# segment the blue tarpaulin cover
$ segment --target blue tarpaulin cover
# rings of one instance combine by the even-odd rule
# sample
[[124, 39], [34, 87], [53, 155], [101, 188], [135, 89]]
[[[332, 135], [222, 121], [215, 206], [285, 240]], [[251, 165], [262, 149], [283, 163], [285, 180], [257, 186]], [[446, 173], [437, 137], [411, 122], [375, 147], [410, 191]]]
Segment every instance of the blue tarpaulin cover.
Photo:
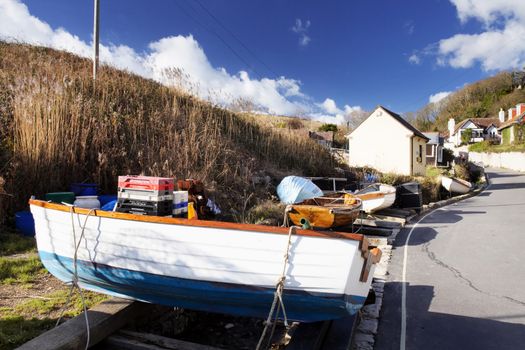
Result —
[[307, 179], [301, 177], [295, 176], [286, 176], [277, 187], [277, 194], [281, 202], [285, 204], [291, 204], [298, 203], [310, 198], [319, 197], [323, 195], [322, 190], [311, 181]]

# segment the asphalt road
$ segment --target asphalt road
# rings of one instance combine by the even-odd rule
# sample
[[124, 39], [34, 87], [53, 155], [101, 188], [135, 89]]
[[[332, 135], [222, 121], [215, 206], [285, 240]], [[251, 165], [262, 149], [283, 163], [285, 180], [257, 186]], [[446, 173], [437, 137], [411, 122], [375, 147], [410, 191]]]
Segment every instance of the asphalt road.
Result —
[[[417, 223], [408, 226], [399, 233], [389, 268], [389, 278], [385, 286], [384, 297], [375, 349], [525, 349], [525, 174], [497, 169], [487, 169], [490, 179], [490, 186], [478, 196], [433, 211]], [[402, 307], [404, 296], [406, 307]]]

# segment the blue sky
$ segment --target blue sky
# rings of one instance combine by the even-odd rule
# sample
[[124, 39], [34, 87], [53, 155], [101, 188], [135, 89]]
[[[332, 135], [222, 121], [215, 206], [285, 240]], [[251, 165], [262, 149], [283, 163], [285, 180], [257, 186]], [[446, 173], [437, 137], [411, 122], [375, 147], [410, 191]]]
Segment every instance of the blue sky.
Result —
[[[255, 1], [225, 0], [100, 0], [102, 59], [111, 64], [168, 83], [161, 70], [171, 67], [181, 68], [190, 75], [176, 83], [205, 98], [226, 105], [239, 98], [252, 101], [257, 108], [271, 113], [309, 116], [323, 120], [341, 122], [350, 118], [353, 111], [371, 110], [379, 103], [399, 113], [417, 110], [427, 104], [432, 95], [443, 96], [469, 83], [503, 70], [524, 66], [525, 51], [513, 44], [513, 40], [522, 40], [525, 29], [525, 6], [514, 0], [422, 0], [300, 1], [273, 0]], [[0, 36], [51, 46], [88, 56], [92, 35], [92, 1], [50, 0], [0, 0]]]

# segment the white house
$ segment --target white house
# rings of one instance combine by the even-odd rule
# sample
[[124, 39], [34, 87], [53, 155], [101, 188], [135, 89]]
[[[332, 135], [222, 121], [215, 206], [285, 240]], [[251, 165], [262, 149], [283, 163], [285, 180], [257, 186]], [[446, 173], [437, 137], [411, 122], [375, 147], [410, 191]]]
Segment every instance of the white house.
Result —
[[372, 167], [382, 172], [409, 175], [424, 175], [426, 170], [426, 144], [429, 139], [422, 133], [399, 115], [379, 105], [372, 114], [347, 136], [349, 143], [349, 165], [355, 167]]
[[498, 118], [470, 118], [462, 121], [456, 125], [455, 120], [451, 117], [448, 122], [448, 128], [449, 136], [448, 141], [455, 146], [461, 145], [462, 141], [462, 135], [466, 130], [470, 130], [471, 136], [468, 142], [473, 143], [489, 140], [499, 143], [501, 135], [498, 129], [505, 119], [505, 111], [500, 110]]

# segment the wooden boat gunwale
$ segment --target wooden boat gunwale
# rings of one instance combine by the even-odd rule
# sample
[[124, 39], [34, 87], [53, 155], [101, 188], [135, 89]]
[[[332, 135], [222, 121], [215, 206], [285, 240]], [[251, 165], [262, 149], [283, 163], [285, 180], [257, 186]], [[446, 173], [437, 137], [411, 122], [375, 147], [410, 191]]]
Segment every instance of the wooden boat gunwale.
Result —
[[[97, 217], [124, 220], [163, 224], [169, 224], [187, 226], [194, 226], [210, 228], [250, 231], [264, 233], [288, 235], [289, 231], [287, 227], [268, 226], [252, 224], [244, 224], [218, 221], [198, 220], [191, 220], [179, 218], [152, 216], [115, 212], [105, 211], [96, 209], [89, 215]], [[333, 238], [363, 241], [363, 235], [355, 233], [349, 233], [329, 231], [320, 231], [297, 229], [295, 235], [325, 238]], [[40, 207], [69, 213], [72, 209], [74, 214], [88, 215], [91, 209], [87, 209], [34, 199], [30, 199], [28, 204]]]

